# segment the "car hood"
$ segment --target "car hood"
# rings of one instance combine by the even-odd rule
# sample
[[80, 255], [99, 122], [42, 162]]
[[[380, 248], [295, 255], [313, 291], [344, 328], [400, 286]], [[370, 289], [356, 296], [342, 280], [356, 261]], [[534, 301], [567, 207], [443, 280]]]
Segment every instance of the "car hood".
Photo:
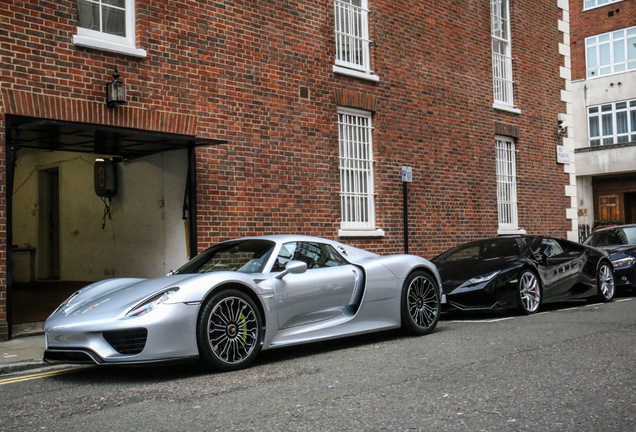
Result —
[[614, 254], [628, 255], [636, 252], [636, 245], [615, 245], [611, 246], [603, 246], [598, 248], [603, 250], [609, 253], [613, 257]]
[[493, 259], [474, 259], [440, 263], [435, 262], [441, 276], [444, 292], [448, 293], [460, 286], [470, 279], [515, 266], [519, 259], [518, 257], [505, 257]]
[[139, 302], [166, 288], [177, 286], [184, 280], [194, 276], [190, 274], [174, 275], [151, 279], [123, 278], [101, 281], [83, 288], [76, 293], [67, 304], [59, 308], [53, 315], [80, 316], [88, 314], [92, 317], [105, 316], [114, 317], [125, 311]]

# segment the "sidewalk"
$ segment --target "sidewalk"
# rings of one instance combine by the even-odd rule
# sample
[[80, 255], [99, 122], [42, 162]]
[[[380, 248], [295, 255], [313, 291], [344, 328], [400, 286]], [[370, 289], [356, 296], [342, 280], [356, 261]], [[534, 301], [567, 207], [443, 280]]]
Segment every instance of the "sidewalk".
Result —
[[[47, 365], [43, 360], [43, 355], [45, 347], [45, 342], [44, 335], [41, 329], [43, 323], [35, 323], [24, 330], [14, 328], [14, 339], [4, 342], [0, 342], [0, 375], [13, 372], [41, 367]], [[22, 330], [25, 335], [21, 336]]]

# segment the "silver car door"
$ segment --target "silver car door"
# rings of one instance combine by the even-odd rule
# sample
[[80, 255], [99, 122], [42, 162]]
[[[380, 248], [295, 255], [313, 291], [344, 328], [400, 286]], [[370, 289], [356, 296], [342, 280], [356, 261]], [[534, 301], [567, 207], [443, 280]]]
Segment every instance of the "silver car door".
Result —
[[[308, 269], [305, 273], [297, 274], [287, 274], [282, 279], [274, 278], [275, 283], [276, 303], [279, 325], [280, 329], [313, 323], [329, 319], [340, 315], [351, 303], [355, 292], [359, 292], [362, 281], [362, 271], [354, 265], [346, 263], [338, 254], [339, 260], [325, 259], [324, 255], [335, 251], [329, 250], [330, 246], [315, 243], [299, 242], [292, 242], [284, 245], [280, 255], [284, 255], [283, 259], [305, 261], [308, 265]], [[273, 269], [278, 271], [283, 266]]]

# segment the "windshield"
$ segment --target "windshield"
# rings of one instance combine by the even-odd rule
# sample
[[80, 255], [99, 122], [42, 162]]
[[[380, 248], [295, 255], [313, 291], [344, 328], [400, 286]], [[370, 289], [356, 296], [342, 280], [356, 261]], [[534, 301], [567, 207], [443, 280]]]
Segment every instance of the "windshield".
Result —
[[636, 244], [636, 227], [626, 227], [622, 228], [611, 228], [596, 232], [591, 235], [585, 240], [584, 244], [597, 247], [606, 246]]
[[446, 252], [434, 259], [435, 262], [449, 262], [476, 259], [482, 259], [487, 260], [513, 256], [519, 256], [523, 250], [525, 250], [529, 242], [529, 238], [507, 238], [504, 237], [473, 242], [461, 245]]
[[246, 240], [240, 240], [218, 244], [208, 249], [195, 257], [175, 272], [175, 274], [185, 274], [204, 273], [220, 271], [233, 271], [247, 273], [261, 273], [267, 262], [275, 246], [274, 242], [268, 240], [256, 239], [250, 239]]

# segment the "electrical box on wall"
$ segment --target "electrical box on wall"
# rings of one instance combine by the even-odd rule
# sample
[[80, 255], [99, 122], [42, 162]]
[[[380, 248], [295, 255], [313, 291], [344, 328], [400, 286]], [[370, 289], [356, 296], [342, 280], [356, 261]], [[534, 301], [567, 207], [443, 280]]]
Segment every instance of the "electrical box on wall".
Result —
[[109, 198], [115, 195], [116, 191], [116, 182], [115, 163], [109, 159], [96, 159], [94, 167], [94, 183], [95, 193], [100, 197], [107, 197]]

